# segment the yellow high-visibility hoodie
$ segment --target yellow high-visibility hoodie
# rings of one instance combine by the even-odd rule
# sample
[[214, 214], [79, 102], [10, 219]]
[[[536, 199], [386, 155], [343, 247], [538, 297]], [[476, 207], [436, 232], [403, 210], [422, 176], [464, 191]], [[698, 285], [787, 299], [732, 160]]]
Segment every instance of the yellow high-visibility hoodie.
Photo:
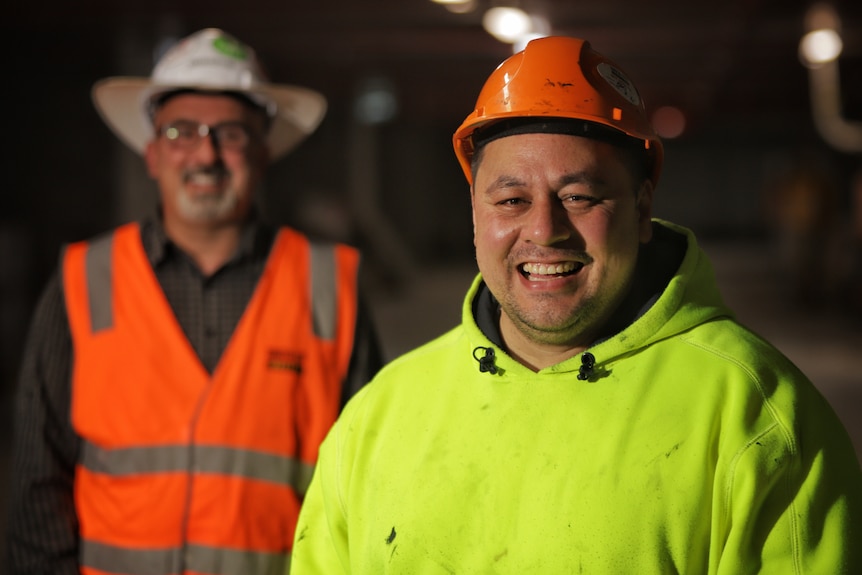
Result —
[[[464, 302], [461, 326], [392, 362], [348, 406], [327, 438], [296, 528], [292, 575], [478, 574], [709, 574], [836, 575], [862, 572], [862, 473], [847, 433], [821, 394], [778, 350], [736, 322], [721, 300], [709, 262], [689, 231], [665, 222], [656, 222], [663, 236], [673, 236], [687, 244], [682, 262], [657, 301], [627, 328], [570, 359], [535, 373], [510, 357], [477, 327], [473, 303], [485, 286], [477, 276]], [[494, 350], [494, 358], [480, 365], [488, 347]]]

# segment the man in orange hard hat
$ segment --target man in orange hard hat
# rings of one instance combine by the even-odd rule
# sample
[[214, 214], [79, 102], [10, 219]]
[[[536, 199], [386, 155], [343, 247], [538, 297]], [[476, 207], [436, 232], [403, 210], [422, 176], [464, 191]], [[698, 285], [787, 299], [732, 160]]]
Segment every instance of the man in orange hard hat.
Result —
[[687, 573], [861, 573], [862, 474], [846, 431], [817, 389], [779, 351], [737, 323], [721, 299], [708, 261], [690, 229], [652, 218], [652, 203], [664, 153], [635, 85], [618, 66], [578, 38], [548, 37], [532, 41], [490, 75], [472, 112], [454, 135], [454, 148], [471, 188], [475, 250], [479, 271], [465, 298], [460, 326], [389, 364], [349, 403], [327, 437], [298, 524], [291, 571], [294, 575], [407, 573], [604, 574]]
[[10, 574], [172, 574], [251, 575], [284, 571], [289, 563], [296, 517], [316, 460], [318, 446], [346, 399], [370, 378], [381, 363], [376, 338], [358, 292], [359, 253], [348, 245], [313, 242], [296, 230], [267, 226], [252, 205], [267, 166], [294, 148], [319, 125], [327, 107], [323, 96], [307, 88], [270, 83], [263, 75], [253, 49], [223, 31], [208, 28], [183, 39], [160, 59], [149, 78], [112, 77], [94, 85], [95, 106], [113, 132], [143, 157], [160, 193], [159, 214], [65, 248], [60, 268], [42, 295], [28, 339], [17, 397], [8, 545]]

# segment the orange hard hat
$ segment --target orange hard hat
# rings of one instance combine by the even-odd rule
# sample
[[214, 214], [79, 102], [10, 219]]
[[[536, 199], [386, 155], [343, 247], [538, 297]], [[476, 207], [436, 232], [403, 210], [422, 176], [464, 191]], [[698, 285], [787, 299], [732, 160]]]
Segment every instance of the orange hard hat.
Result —
[[[468, 181], [472, 184], [471, 162], [474, 152], [474, 136], [503, 120], [524, 118], [580, 120], [585, 127], [585, 136], [590, 137], [588, 126], [594, 126], [600, 131], [629, 136], [641, 141], [650, 163], [649, 175], [654, 186], [657, 182], [663, 159], [663, 147], [648, 118], [644, 104], [635, 86], [617, 65], [593, 49], [586, 40], [567, 37], [544, 37], [529, 42], [523, 51], [515, 54], [500, 64], [488, 79], [480, 93], [474, 110], [453, 135], [454, 150]], [[603, 125], [613, 130], [602, 129]]]

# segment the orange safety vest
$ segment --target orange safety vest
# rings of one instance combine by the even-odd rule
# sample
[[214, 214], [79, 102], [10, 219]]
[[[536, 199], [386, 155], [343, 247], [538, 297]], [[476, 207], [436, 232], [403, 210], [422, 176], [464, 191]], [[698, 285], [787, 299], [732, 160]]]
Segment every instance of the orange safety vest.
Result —
[[311, 477], [319, 445], [336, 418], [352, 349], [357, 309], [358, 251], [345, 245], [313, 243], [297, 231], [280, 229], [257, 287], [213, 374], [208, 373], [191, 347], [173, 313], [144, 252], [137, 224], [128, 224], [99, 239], [70, 245], [64, 254], [63, 283], [74, 349], [72, 381], [72, 424], [83, 442], [75, 479], [75, 501], [80, 525], [82, 574], [122, 573], [135, 575], [284, 573], [287, 569], [300, 503]]

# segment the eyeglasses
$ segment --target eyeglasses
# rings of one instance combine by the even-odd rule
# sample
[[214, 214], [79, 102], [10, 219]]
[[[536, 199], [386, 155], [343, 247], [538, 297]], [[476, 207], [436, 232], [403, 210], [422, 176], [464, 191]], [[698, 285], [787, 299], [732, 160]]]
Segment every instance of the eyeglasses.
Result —
[[212, 126], [188, 120], [179, 120], [157, 128], [158, 135], [164, 136], [171, 146], [178, 149], [185, 150], [196, 149], [207, 136], [212, 136], [213, 144], [220, 149], [234, 151], [242, 151], [247, 147], [251, 139], [251, 133], [249, 128], [240, 122], [226, 122]]

